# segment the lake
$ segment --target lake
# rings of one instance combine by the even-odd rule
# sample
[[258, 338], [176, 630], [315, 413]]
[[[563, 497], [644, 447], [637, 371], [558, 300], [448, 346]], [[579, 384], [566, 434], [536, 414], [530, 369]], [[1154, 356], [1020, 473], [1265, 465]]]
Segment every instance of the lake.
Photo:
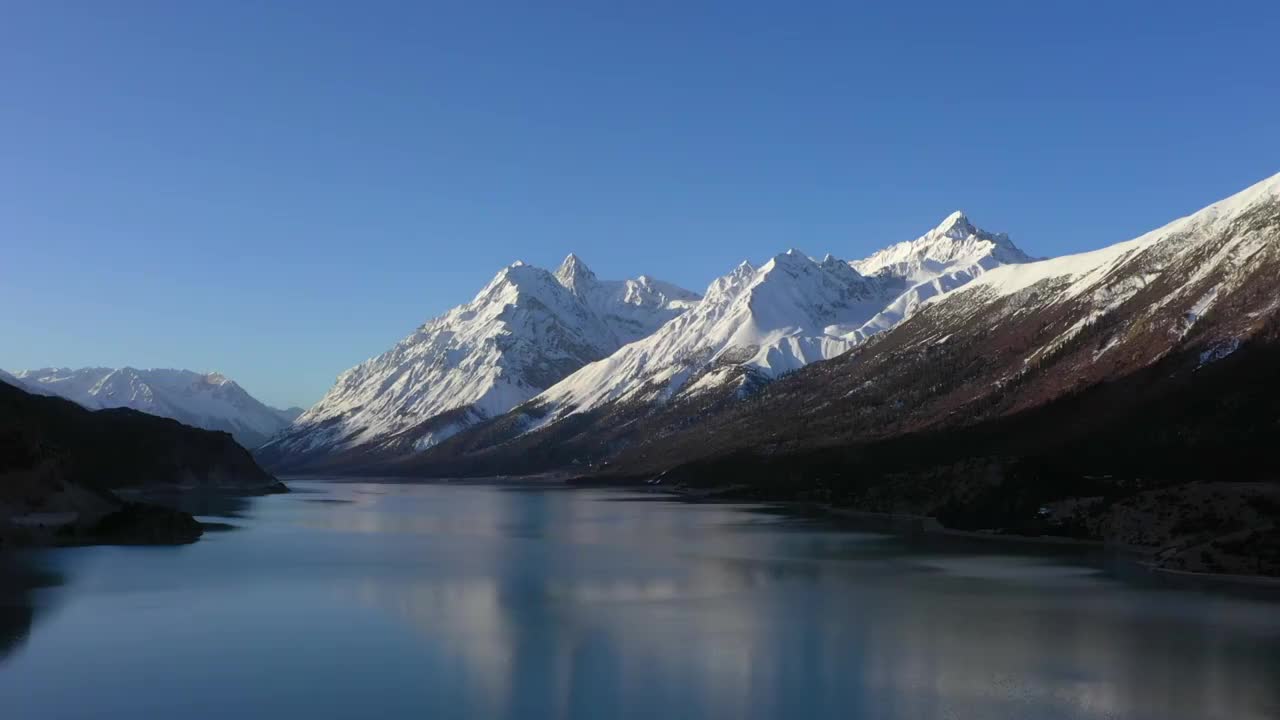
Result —
[[[704, 718], [1247, 719], [1280, 717], [1280, 608], [1273, 591], [1192, 587], [1147, 574], [1092, 550], [925, 536], [909, 538], [747, 505], [699, 504], [627, 491], [493, 485], [294, 481], [295, 493], [251, 499], [214, 517], [233, 526], [183, 547], [94, 547], [29, 552], [9, 561], [7, 588], [0, 596], [0, 718], [66, 718]], [[18, 589], [14, 567], [40, 580], [35, 589]]]

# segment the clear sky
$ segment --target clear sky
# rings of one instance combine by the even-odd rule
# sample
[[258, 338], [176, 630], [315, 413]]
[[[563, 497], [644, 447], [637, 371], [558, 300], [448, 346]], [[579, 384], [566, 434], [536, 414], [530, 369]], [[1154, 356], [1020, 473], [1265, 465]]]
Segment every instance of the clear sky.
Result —
[[956, 208], [1039, 256], [1079, 251], [1126, 239], [1280, 171], [1280, 3], [1076, 2], [691, 3], [687, 2], [170, 2], [9, 0], [0, 20], [0, 367], [124, 365], [220, 369], [267, 403], [308, 405], [318, 399], [338, 372], [386, 349], [424, 320], [469, 298], [502, 266], [516, 259], [551, 267], [573, 250], [604, 278], [649, 274], [698, 290], [745, 258], [759, 262], [788, 247], [851, 258], [923, 233]]

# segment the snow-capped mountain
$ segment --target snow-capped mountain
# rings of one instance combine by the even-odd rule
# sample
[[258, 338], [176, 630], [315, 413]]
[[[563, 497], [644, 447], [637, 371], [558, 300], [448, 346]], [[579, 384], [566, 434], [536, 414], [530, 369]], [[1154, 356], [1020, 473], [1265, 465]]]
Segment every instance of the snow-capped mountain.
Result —
[[[1002, 347], [985, 350], [988, 372], [1003, 367], [998, 383], [1028, 383], [1032, 375], [1053, 388], [1049, 393], [1145, 367], [1177, 349], [1202, 345], [1206, 362], [1224, 356], [1268, 322], [1280, 307], [1276, 278], [1280, 278], [1280, 175], [1276, 175], [1232, 196], [1139, 237], [1095, 251], [993, 270], [974, 282], [929, 302], [899, 337], [918, 343], [959, 340], [958, 331], [984, 336], [985, 344], [1007, 337]], [[1053, 373], [1036, 373], [1051, 364], [1058, 369]], [[1023, 404], [1034, 403], [1034, 393], [1023, 396]]]
[[470, 301], [428, 322], [388, 351], [343, 373], [325, 396], [259, 453], [266, 461], [281, 465], [349, 450], [389, 444], [405, 450], [423, 449], [477, 422], [501, 414], [532, 397], [589, 362], [606, 357], [625, 344], [644, 337], [697, 303], [698, 295], [645, 276], [623, 281], [601, 281], [576, 255], [569, 255], [554, 273], [518, 262], [503, 269]]
[[[1236, 353], [1251, 349], [1255, 363], [1280, 351], [1280, 174], [1239, 193], [1139, 237], [1091, 252], [992, 269], [971, 283], [930, 300], [904, 322], [834, 361], [808, 368], [764, 391], [751, 409], [737, 408], [685, 435], [679, 447], [635, 444], [639, 454], [653, 458], [700, 455], [777, 442], [793, 428], [804, 428], [790, 442], [807, 447], [834, 446], [961, 426], [1021, 414], [1058, 402], [1046, 429], [1027, 432], [1034, 446], [1104, 427], [1118, 436], [1135, 435], [1159, 448], [1214, 436], [1213, 413], [1239, 414], [1246, 404], [1238, 397], [1215, 406], [1216, 393], [1195, 389], [1204, 376], [1242, 396], [1271, 392], [1262, 385], [1231, 387], [1231, 381], [1208, 371]], [[1144, 416], [1143, 403], [1159, 404], [1160, 416]]]
[[776, 256], [758, 269], [745, 262], [710, 285], [701, 303], [650, 336], [572, 374], [536, 398], [530, 406], [540, 419], [529, 428], [542, 426], [571, 413], [584, 412], [614, 402], [666, 400], [680, 394], [777, 377], [816, 361], [835, 357], [902, 320], [932, 296], [961, 285], [996, 266], [1030, 260], [1004, 236], [976, 229], [959, 211], [920, 238], [889, 247], [861, 261], [847, 262], [828, 256], [819, 262], [793, 249]]
[[13, 374], [23, 388], [33, 392], [64, 397], [90, 409], [99, 409], [124, 407], [177, 420], [191, 426], [228, 432], [242, 445], [249, 448], [257, 446], [289, 424], [296, 415], [296, 410], [279, 410], [265, 405], [254, 398], [235, 382], [217, 373], [198, 373], [187, 370], [159, 369], [124, 368], [47, 368], [19, 371]]
[[621, 423], [614, 412], [591, 415], [446, 457], [421, 456], [407, 471], [464, 473], [525, 472], [571, 467], [604, 480], [733, 487], [736, 497], [816, 500], [857, 510], [934, 517], [945, 527], [1035, 535], [1055, 535], [1150, 547], [1154, 566], [1199, 572], [1280, 574], [1276, 448], [1280, 441], [1280, 186], [1279, 175], [1135, 239], [1079, 255], [992, 269], [972, 282], [927, 302], [903, 322], [835, 359], [811, 365], [763, 388], [747, 402], [710, 404], [698, 396], [629, 413]]
[[911, 285], [927, 282], [948, 274], [978, 268], [988, 270], [1001, 265], [1027, 262], [1032, 259], [1013, 244], [1006, 233], [991, 233], [975, 227], [963, 212], [956, 211], [943, 220], [938, 226], [919, 238], [895, 244], [862, 259], [850, 263], [860, 274], [868, 276], [887, 275], [902, 279]]
[[[1218, 451], [1246, 441], [1229, 433], [1275, 429], [1274, 413], [1265, 406], [1276, 380], [1270, 368], [1280, 353], [1280, 178], [1279, 174], [1236, 195], [1133, 240], [1079, 255], [992, 268], [967, 284], [928, 300], [901, 322], [828, 361], [810, 364], [760, 388], [746, 403], [717, 392], [674, 392], [666, 403], [611, 402], [609, 394], [569, 393], [609, 379], [602, 366], [625, 378], [623, 359], [706, 310], [701, 307], [603, 362], [588, 366], [547, 392], [567, 404], [530, 402], [496, 421], [394, 465], [395, 472], [447, 475], [537, 472], [570, 467], [648, 478], [686, 464], [690, 474], [742, 476], [757, 467], [774, 482], [805, 475], [797, 453], [812, 453], [813, 471], [822, 477], [848, 479], [908, 469], [933, 447], [926, 441], [901, 441], [914, 449], [905, 456], [889, 449], [868, 468], [853, 449], [846, 469], [839, 450], [930, 432], [947, 450], [926, 473], [928, 482], [970, 477], [987, 466], [1003, 468], [1017, 452], [1042, 453], [1049, 468], [1077, 461], [1102, 476], [1116, 462], [1142, 477], [1159, 458], [1201, 443]], [[751, 286], [760, 273], [744, 266], [711, 289]], [[981, 447], [947, 434], [982, 422]], [[1043, 408], [1036, 424], [1023, 425], [1016, 419]], [[595, 403], [596, 412], [575, 412], [572, 402]], [[1250, 446], [1250, 452], [1272, 452], [1264, 438]], [[1187, 468], [1203, 466], [1184, 452]], [[969, 452], [989, 457], [976, 462]], [[950, 498], [961, 505], [973, 498]]]
[[858, 341], [861, 325], [884, 306], [884, 286], [859, 275], [845, 262], [831, 258], [818, 262], [793, 249], [775, 256], [759, 268], [745, 262], [709, 286], [702, 302], [652, 335], [578, 371], [541, 394], [534, 403], [541, 408], [554, 408], [547, 420], [554, 420], [566, 412], [583, 412], [614, 401], [666, 399], [681, 391], [750, 380], [747, 369], [761, 376], [773, 376], [849, 349]]
[[975, 227], [962, 212], [957, 211], [949, 216], [937, 227], [916, 240], [901, 242], [851, 264], [860, 274], [885, 279], [897, 279], [901, 284], [896, 296], [879, 313], [864, 324], [861, 334], [869, 336], [893, 327], [931, 298], [960, 287], [987, 271], [1003, 265], [1026, 263], [1034, 259], [1015, 246], [1005, 233], [990, 233]]

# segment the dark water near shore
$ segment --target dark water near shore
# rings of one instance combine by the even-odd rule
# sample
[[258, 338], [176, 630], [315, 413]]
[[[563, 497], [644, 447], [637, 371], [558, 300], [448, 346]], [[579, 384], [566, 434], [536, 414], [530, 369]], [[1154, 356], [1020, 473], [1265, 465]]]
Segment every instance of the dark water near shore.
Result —
[[934, 539], [916, 541], [735, 506], [689, 504], [607, 491], [435, 485], [293, 483], [301, 492], [255, 499], [227, 522], [238, 526], [180, 548], [101, 547], [37, 552], [21, 556], [25, 591], [9, 567], [0, 587], [0, 718], [487, 718], [887, 718], [1237, 720], [1280, 717], [1280, 606], [1265, 592], [1220, 592], [1175, 587], [1144, 577], [1120, 577], [1085, 551]]

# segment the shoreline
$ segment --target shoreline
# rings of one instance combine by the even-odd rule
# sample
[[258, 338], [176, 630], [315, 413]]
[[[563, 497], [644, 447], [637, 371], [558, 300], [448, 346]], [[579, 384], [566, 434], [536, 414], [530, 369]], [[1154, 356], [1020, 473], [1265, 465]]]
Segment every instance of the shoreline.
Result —
[[933, 516], [865, 511], [809, 501], [775, 500], [736, 497], [731, 494], [747, 487], [735, 485], [701, 488], [655, 485], [640, 481], [614, 481], [563, 473], [542, 473], [528, 476], [505, 475], [488, 477], [416, 478], [404, 476], [283, 475], [284, 480], [309, 482], [396, 484], [483, 485], [499, 487], [580, 488], [623, 490], [695, 503], [749, 505], [775, 508], [794, 514], [802, 513], [844, 520], [885, 524], [887, 532], [900, 535], [923, 535], [960, 540], [978, 540], [999, 544], [1086, 549], [1123, 555], [1129, 565], [1153, 576], [1178, 582], [1208, 582], [1216, 585], [1270, 589], [1280, 589], [1280, 577], [1202, 572], [1157, 567], [1151, 560], [1163, 549], [1156, 546], [1140, 546], [1089, 539], [1046, 535], [1037, 536], [946, 528]]
[[897, 513], [885, 513], [857, 510], [808, 501], [764, 500], [745, 500], [726, 496], [734, 487], [703, 489], [646, 486], [645, 491], [686, 501], [731, 504], [753, 504], [847, 520], [857, 520], [888, 524], [890, 532], [902, 535], [919, 534], [967, 540], [980, 540], [999, 544], [1073, 547], [1111, 552], [1126, 556], [1132, 566], [1152, 575], [1178, 582], [1207, 582], [1218, 585], [1267, 589], [1280, 589], [1280, 578], [1275, 576], [1201, 572], [1159, 567], [1150, 561], [1161, 551], [1160, 547], [1129, 545], [1098, 540], [1057, 536], [1034, 536], [947, 528], [932, 516]]
[[0, 515], [0, 549], [67, 548], [121, 545], [175, 546], [195, 543], [206, 531], [224, 529], [219, 523], [199, 521], [196, 516], [210, 514], [187, 507], [192, 503], [216, 501], [233, 501], [291, 492], [287, 485], [275, 479], [275, 482], [242, 486], [218, 485], [141, 485], [112, 489], [93, 496], [94, 504], [88, 507], [83, 502], [37, 511], [8, 512]]

